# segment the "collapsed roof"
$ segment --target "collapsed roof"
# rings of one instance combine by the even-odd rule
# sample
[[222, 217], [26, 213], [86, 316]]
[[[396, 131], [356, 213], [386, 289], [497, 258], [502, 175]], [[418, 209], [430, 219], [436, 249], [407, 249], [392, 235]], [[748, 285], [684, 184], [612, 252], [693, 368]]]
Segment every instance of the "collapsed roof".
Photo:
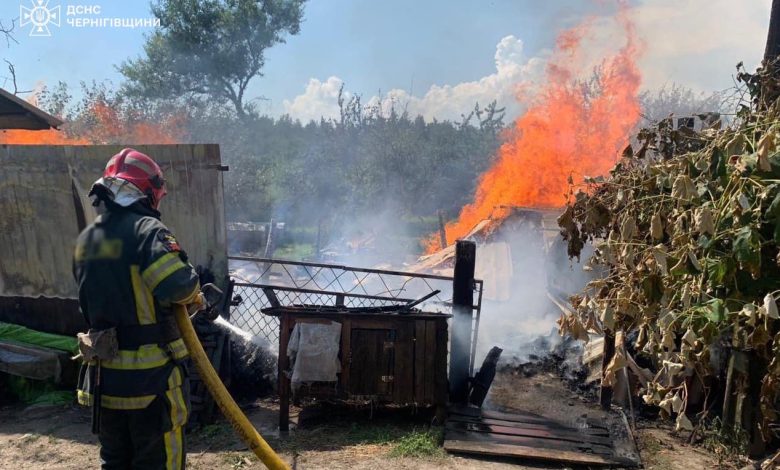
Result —
[[[539, 249], [546, 250], [558, 234], [557, 218], [562, 211], [558, 209], [542, 209], [518, 207], [512, 209], [508, 217], [484, 219], [479, 223], [463, 238], [477, 242], [477, 253], [475, 277], [484, 281], [484, 297], [493, 300], [508, 300], [511, 294], [513, 277], [515, 269], [511, 244], [507, 235], [529, 230], [539, 233]], [[419, 258], [418, 262], [406, 269], [412, 272], [427, 273], [448, 276], [453, 276], [455, 256], [455, 245], [452, 244], [434, 253]]]

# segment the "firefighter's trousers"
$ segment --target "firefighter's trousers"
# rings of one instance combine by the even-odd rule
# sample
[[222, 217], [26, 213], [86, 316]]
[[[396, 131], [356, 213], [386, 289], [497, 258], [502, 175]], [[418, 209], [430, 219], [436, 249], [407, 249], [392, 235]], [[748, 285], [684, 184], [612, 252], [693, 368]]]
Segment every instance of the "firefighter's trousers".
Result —
[[101, 421], [99, 439], [101, 445], [100, 456], [103, 470], [177, 470], [184, 469], [186, 459], [184, 430], [182, 426], [171, 428], [170, 407], [164, 395], [160, 395], [147, 407], [143, 409], [120, 410], [104, 408], [101, 413]]

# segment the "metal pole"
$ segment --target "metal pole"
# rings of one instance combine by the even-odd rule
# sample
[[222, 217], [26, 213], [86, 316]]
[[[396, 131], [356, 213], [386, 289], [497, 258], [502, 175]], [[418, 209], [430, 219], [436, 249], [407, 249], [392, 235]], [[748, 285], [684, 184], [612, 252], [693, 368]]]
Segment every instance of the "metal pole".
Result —
[[450, 402], [466, 404], [468, 397], [469, 373], [472, 330], [472, 320], [476, 245], [473, 241], [460, 240], [456, 241], [453, 287], [453, 308], [449, 383], [450, 387]]

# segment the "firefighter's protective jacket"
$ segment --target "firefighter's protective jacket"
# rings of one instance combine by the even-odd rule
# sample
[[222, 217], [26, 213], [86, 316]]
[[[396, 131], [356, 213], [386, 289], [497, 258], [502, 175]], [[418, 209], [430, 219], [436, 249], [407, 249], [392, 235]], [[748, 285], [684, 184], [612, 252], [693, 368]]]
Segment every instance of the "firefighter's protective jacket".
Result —
[[[74, 256], [74, 275], [77, 281], [81, 311], [92, 330], [100, 330], [116, 327], [120, 350], [114, 359], [101, 361], [101, 399], [103, 408], [122, 409], [144, 409], [158, 396], [164, 395], [171, 408], [172, 427], [186, 422], [187, 408], [182, 390], [184, 368], [176, 365], [188, 355], [173, 318], [172, 303], [189, 304], [197, 298], [199, 291], [198, 277], [172, 234], [160, 220], [158, 212], [140, 202], [126, 208], [113, 204], [78, 236]], [[77, 398], [81, 404], [91, 405], [95, 370], [92, 364], [87, 364], [80, 372]]]

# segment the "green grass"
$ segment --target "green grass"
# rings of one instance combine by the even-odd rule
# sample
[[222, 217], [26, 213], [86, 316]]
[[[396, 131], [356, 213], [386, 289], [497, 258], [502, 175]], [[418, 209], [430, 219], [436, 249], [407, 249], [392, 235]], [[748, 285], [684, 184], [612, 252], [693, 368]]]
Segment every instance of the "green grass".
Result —
[[421, 431], [415, 430], [405, 435], [398, 439], [390, 453], [392, 457], [442, 457], [445, 455], [444, 450], [440, 447], [443, 437], [441, 428], [432, 428], [430, 429]]
[[218, 424], [211, 424], [203, 426], [198, 432], [199, 436], [207, 439], [214, 438], [218, 436], [222, 436], [230, 431], [229, 425], [222, 423]]
[[273, 258], [277, 259], [294, 260], [300, 260], [314, 256], [314, 245], [306, 243], [299, 243], [297, 244], [290, 244], [278, 247], [274, 251]]
[[397, 427], [384, 425], [375, 426], [353, 423], [350, 427], [348, 432], [343, 436], [345, 444], [388, 444], [398, 439], [404, 432]]
[[745, 431], [735, 426], [727, 426], [722, 423], [719, 417], [717, 417], [704, 426], [702, 431], [703, 437], [702, 443], [703, 447], [716, 455], [720, 464], [729, 461], [735, 461], [747, 454], [749, 445], [749, 437]]
[[306, 450], [311, 451], [321, 451], [334, 450], [357, 445], [381, 445], [389, 447], [388, 456], [393, 457], [416, 457], [439, 458], [446, 455], [441, 446], [443, 431], [439, 428], [431, 428], [413, 429], [386, 424], [353, 423], [346, 426], [320, 426], [313, 429], [299, 430], [282, 439], [270, 438], [270, 444], [276, 449], [296, 454]]

